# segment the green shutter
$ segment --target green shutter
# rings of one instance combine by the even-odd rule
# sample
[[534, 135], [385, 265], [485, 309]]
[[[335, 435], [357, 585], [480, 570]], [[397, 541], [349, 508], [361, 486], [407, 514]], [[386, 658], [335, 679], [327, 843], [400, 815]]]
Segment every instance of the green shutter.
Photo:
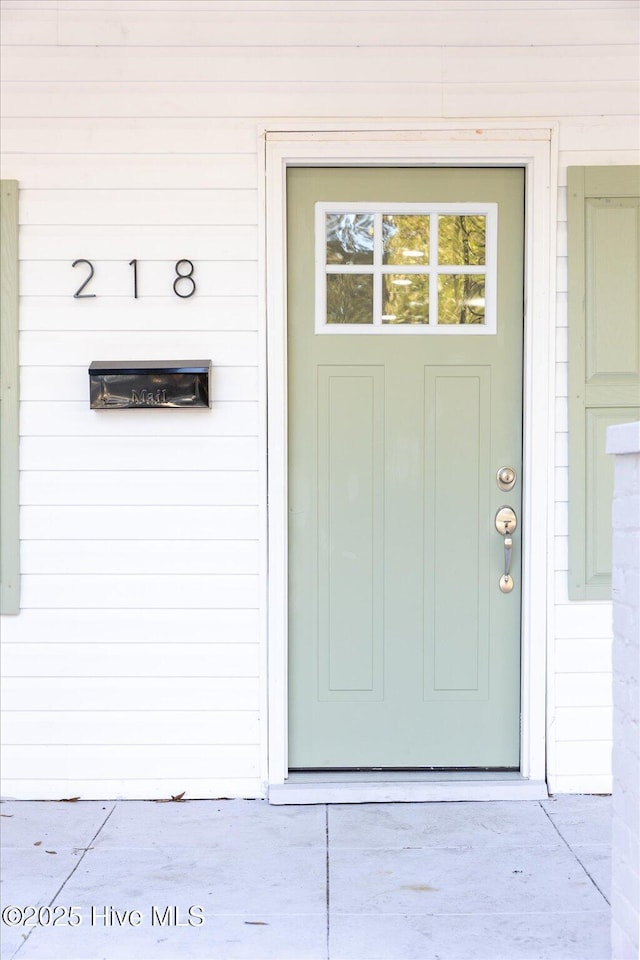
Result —
[[0, 246], [1, 261], [0, 364], [0, 612], [6, 614], [19, 613], [19, 545], [18, 512], [19, 475], [18, 468], [18, 210], [18, 185], [16, 181], [2, 180], [1, 185], [0, 219], [1, 223]]
[[640, 167], [570, 167], [568, 173], [569, 444], [569, 597], [576, 600], [602, 600], [611, 598], [611, 507], [613, 488], [613, 460], [605, 455], [605, 433], [609, 425], [635, 420], [640, 417], [640, 307], [639, 282], [640, 244]]

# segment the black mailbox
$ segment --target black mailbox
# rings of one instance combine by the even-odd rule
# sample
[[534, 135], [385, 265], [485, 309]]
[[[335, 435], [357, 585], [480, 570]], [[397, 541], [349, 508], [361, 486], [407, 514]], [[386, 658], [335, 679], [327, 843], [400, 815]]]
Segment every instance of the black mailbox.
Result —
[[89, 366], [90, 388], [90, 408], [98, 410], [133, 408], [145, 409], [160, 408], [206, 408], [211, 406], [210, 380], [211, 360], [186, 360], [182, 361], [104, 361], [94, 361]]

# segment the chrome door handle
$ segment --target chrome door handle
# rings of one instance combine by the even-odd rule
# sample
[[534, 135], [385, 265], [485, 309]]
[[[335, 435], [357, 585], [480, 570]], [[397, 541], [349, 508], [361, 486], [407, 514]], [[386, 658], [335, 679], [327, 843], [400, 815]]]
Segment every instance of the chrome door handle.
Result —
[[507, 536], [504, 539], [504, 554], [505, 568], [502, 580], [511, 579], [510, 574], [511, 563], [512, 557], [513, 541], [511, 537]]
[[503, 506], [497, 512], [495, 518], [495, 523], [496, 529], [504, 538], [504, 572], [499, 581], [499, 585], [501, 592], [506, 593], [511, 592], [514, 586], [514, 582], [510, 572], [512, 559], [513, 541], [511, 534], [515, 531], [517, 524], [516, 514], [511, 507]]

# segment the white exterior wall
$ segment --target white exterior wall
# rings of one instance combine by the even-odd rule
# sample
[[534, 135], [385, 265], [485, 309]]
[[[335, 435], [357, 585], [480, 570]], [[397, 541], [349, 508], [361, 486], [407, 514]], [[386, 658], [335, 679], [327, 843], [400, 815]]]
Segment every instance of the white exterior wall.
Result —
[[607, 451], [615, 456], [615, 483], [613, 509], [613, 620], [614, 626], [613, 659], [614, 739], [613, 760], [612, 873], [611, 895], [612, 917], [612, 957], [618, 960], [635, 960], [640, 954], [640, 422], [609, 428], [607, 432]]
[[[266, 779], [265, 482], [264, 302], [259, 259], [263, 214], [260, 131], [278, 124], [301, 130], [324, 124], [475, 122], [496, 118], [558, 122], [559, 182], [556, 428], [555, 605], [549, 615], [549, 780], [552, 791], [608, 791], [611, 780], [611, 605], [567, 601], [566, 167], [571, 164], [638, 163], [638, 6], [635, 0], [306, 0], [3, 0], [3, 177], [19, 180], [21, 281], [21, 459], [22, 613], [3, 619], [4, 794], [19, 797], [161, 797], [186, 791], [189, 797], [264, 796]], [[86, 369], [91, 359], [213, 358], [214, 410], [91, 413]], [[190, 301], [172, 295], [173, 264], [183, 256], [195, 261], [198, 292]], [[81, 256], [95, 262], [94, 301], [71, 299], [80, 281], [70, 262]], [[139, 259], [140, 300], [130, 298], [132, 257]]]

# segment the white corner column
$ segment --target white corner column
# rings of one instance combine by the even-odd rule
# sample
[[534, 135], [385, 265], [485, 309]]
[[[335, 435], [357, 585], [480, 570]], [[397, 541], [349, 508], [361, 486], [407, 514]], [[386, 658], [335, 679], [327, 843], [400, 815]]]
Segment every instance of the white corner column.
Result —
[[615, 960], [637, 959], [640, 951], [640, 598], [640, 422], [610, 427], [607, 432], [607, 453], [615, 455], [613, 517], [612, 595], [613, 603], [613, 785], [612, 862], [612, 955]]

